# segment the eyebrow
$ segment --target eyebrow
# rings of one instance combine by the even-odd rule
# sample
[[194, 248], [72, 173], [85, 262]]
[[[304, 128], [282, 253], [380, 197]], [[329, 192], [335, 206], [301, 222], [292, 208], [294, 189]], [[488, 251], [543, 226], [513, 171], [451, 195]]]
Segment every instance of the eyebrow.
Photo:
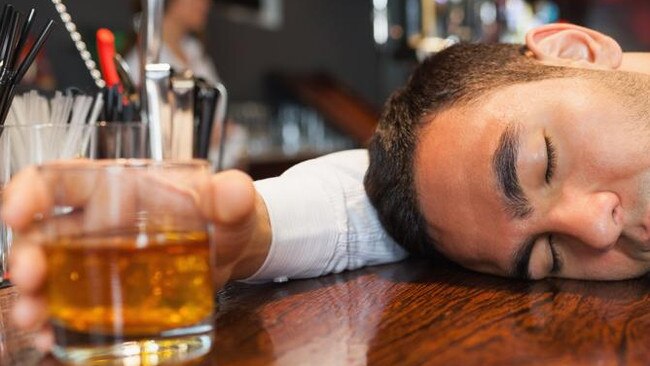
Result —
[[529, 269], [530, 259], [534, 245], [536, 241], [536, 237], [532, 236], [534, 237], [527, 238], [523, 243], [519, 245], [515, 253], [513, 261], [514, 264], [511, 271], [510, 276], [513, 277], [527, 280], [531, 278]]
[[492, 161], [492, 166], [497, 179], [497, 185], [500, 191], [506, 211], [514, 218], [523, 219], [527, 218], [533, 213], [533, 209], [529, 201], [524, 194], [520, 184], [516, 166], [519, 149], [520, 139], [520, 135], [516, 124], [511, 124], [505, 128], [500, 137], [498, 145], [494, 153]]

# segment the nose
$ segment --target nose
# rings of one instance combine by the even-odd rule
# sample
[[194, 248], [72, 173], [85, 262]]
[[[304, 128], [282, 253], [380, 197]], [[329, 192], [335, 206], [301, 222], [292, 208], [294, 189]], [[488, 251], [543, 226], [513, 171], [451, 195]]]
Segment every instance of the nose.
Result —
[[618, 195], [611, 192], [575, 193], [565, 194], [560, 201], [551, 211], [550, 216], [553, 222], [554, 230], [561, 234], [570, 236], [589, 246], [599, 250], [607, 250], [614, 246], [622, 232], [623, 226], [622, 212]]

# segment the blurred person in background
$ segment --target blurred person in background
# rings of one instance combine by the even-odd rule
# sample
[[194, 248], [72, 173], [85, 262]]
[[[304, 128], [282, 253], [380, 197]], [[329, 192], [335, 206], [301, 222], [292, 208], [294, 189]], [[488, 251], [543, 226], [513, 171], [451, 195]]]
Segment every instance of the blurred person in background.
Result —
[[[165, 12], [163, 22], [163, 43], [161, 51], [160, 62], [170, 64], [175, 71], [191, 70], [195, 76], [203, 78], [212, 83], [217, 83], [219, 79], [214, 63], [206, 52], [205, 34], [208, 16], [211, 8], [211, 0], [166, 0], [165, 5]], [[126, 58], [134, 79], [140, 80], [139, 56], [137, 47], [132, 47]], [[139, 19], [142, 9], [140, 0], [135, 0], [133, 4], [137, 19]]]
[[[208, 17], [212, 6], [212, 0], [166, 0], [165, 4], [163, 24], [163, 44], [161, 49], [160, 62], [170, 64], [175, 71], [179, 72], [187, 70], [191, 70], [196, 77], [200, 77], [213, 84], [219, 83], [220, 79], [213, 61], [206, 52], [206, 39], [205, 35]], [[240, 126], [228, 121], [223, 162], [225, 168], [245, 168], [247, 131]], [[132, 76], [136, 82], [141, 82], [138, 47], [132, 46], [126, 57]], [[141, 0], [133, 0], [133, 8], [136, 14], [135, 29], [139, 28], [137, 24], [142, 12]]]

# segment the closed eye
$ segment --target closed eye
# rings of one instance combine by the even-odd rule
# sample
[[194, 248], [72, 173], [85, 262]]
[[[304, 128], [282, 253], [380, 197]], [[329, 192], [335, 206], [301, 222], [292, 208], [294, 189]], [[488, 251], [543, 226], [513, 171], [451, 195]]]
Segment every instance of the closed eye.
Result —
[[557, 157], [556, 150], [550, 138], [545, 136], [545, 141], [547, 153], [547, 167], [545, 173], [545, 180], [547, 184], [550, 183], [555, 171], [557, 163]]

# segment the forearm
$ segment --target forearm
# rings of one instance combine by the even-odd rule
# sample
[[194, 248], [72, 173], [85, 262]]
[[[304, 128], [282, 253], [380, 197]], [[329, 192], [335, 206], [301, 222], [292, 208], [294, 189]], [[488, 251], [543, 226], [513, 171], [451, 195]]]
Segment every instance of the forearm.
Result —
[[362, 183], [367, 164], [367, 151], [358, 150], [338, 153], [300, 164], [279, 177], [256, 182], [256, 188], [267, 206], [271, 243], [266, 259], [257, 272], [247, 280], [254, 282], [313, 277], [359, 268], [365, 266], [397, 261], [405, 257], [406, 253], [384, 232], [366, 195]]

